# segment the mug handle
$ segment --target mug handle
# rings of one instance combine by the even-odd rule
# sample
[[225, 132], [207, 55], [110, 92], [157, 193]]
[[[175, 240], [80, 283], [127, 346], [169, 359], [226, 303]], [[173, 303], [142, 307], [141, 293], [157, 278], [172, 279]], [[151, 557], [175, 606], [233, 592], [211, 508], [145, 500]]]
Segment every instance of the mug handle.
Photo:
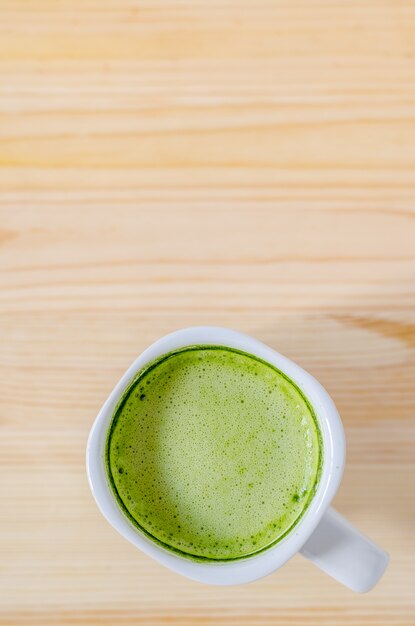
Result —
[[355, 592], [363, 593], [369, 591], [381, 578], [388, 564], [389, 558], [387, 553], [361, 533], [333, 508], [329, 507], [315, 530], [301, 549], [300, 553], [327, 574]]

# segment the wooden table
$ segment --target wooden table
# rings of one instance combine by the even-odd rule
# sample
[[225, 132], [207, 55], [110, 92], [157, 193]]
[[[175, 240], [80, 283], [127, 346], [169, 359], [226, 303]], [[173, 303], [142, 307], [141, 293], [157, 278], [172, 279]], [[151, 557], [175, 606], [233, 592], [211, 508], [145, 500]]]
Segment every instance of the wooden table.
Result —
[[[415, 302], [415, 2], [399, 0], [359, 0], [316, 2], [269, 0], [99, 0], [4, 0], [0, 5], [0, 279], [1, 383], [0, 406], [0, 623], [7, 626], [94, 625], [330, 626], [334, 625], [407, 626], [415, 624], [414, 576]], [[196, 324], [224, 325], [251, 333], [300, 363], [322, 381], [334, 398], [343, 417], [348, 441], [348, 464], [335, 506], [391, 553], [391, 566], [376, 590], [364, 596], [354, 595], [298, 556], [278, 573], [245, 587], [215, 588], [187, 581], [150, 560], [117, 535], [98, 512], [87, 486], [84, 463], [86, 438], [97, 411], [122, 372], [150, 342], [173, 329]]]

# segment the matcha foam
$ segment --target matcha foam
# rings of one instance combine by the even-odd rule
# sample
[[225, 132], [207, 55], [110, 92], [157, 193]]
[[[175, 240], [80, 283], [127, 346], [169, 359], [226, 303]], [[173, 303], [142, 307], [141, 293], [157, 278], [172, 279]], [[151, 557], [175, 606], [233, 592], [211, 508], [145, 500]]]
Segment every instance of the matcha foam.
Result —
[[322, 450], [320, 433], [312, 408], [295, 384], [274, 367], [246, 353], [224, 347], [196, 346], [169, 353], [140, 372], [126, 391], [115, 412], [109, 431], [106, 450], [107, 470], [112, 488], [122, 509], [132, 522], [148, 535], [173, 550], [195, 558], [226, 560], [244, 557], [261, 550], [282, 538], [299, 520], [314, 495], [320, 471]]

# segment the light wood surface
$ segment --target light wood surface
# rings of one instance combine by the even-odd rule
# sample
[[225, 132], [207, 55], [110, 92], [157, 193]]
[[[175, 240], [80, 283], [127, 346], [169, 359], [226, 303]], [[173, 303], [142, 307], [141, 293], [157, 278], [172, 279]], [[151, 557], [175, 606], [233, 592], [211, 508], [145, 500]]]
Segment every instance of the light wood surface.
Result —
[[[93, 625], [329, 626], [333, 625], [408, 626], [415, 624], [414, 446], [415, 436], [415, 3], [407, 0], [292, 1], [288, 0], [111, 0], [1, 0], [0, 5], [0, 495], [0, 623], [8, 626]], [[342, 414], [348, 439], [348, 464], [335, 506], [391, 554], [391, 566], [376, 590], [364, 596], [354, 595], [298, 556], [276, 574], [245, 587], [213, 588], [190, 582], [162, 568], [119, 537], [99, 514], [88, 489], [84, 464], [86, 438], [96, 413], [122, 372], [149, 343], [172, 329], [195, 324], [221, 324], [251, 333], [309, 369], [330, 391]]]

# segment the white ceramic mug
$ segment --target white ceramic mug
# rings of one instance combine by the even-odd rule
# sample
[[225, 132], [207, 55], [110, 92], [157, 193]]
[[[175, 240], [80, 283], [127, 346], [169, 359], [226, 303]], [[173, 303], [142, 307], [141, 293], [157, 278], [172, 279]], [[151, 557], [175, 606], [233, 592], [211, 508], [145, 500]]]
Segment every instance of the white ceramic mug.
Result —
[[[102, 407], [92, 427], [87, 446], [87, 472], [92, 493], [103, 515], [120, 534], [144, 552], [172, 570], [197, 581], [220, 585], [229, 585], [249, 582], [262, 577], [276, 570], [298, 552], [314, 563], [322, 570], [354, 591], [361, 592], [368, 591], [378, 582], [388, 564], [388, 555], [351, 525], [338, 513], [329, 506], [340, 484], [345, 462], [345, 440], [342, 424], [335, 406], [329, 395], [316, 379], [296, 364], [267, 346], [251, 337], [225, 328], [209, 327], [190, 327], [170, 334], [156, 341], [139, 356], [124, 374]], [[191, 345], [215, 345], [236, 348], [256, 356], [275, 366], [295, 382], [311, 403], [318, 419], [323, 438], [324, 458], [321, 477], [314, 497], [302, 518], [286, 536], [268, 549], [241, 560], [225, 562], [197, 562], [171, 552], [152, 541], [135, 527], [122, 512], [113, 495], [107, 478], [104, 455], [107, 432], [116, 406], [128, 384], [147, 363], [173, 350]]]

